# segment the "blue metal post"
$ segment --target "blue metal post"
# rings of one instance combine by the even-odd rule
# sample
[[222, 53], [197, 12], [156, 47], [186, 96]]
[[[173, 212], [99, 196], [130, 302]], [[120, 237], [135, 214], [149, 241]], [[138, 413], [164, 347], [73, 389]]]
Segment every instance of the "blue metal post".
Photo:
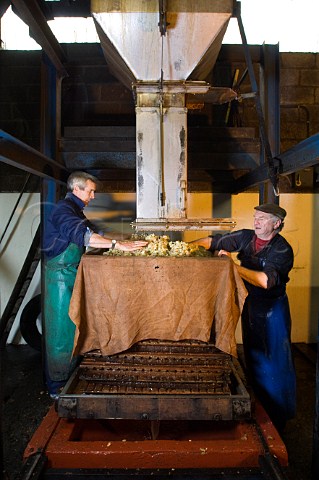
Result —
[[[60, 134], [60, 123], [59, 125], [60, 114], [58, 110], [60, 106], [60, 90], [61, 80], [58, 76], [56, 69], [46, 54], [44, 52], [42, 56], [41, 83], [41, 152], [56, 161], [57, 143], [57, 139]], [[41, 197], [41, 236], [42, 244], [41, 279], [41, 291], [45, 292], [44, 277], [44, 266], [45, 258], [43, 250], [43, 240], [45, 233], [47, 219], [58, 199], [60, 189], [57, 188], [57, 183], [53, 180], [48, 180], [44, 179], [42, 182]], [[46, 325], [44, 311], [44, 295], [42, 295], [42, 330], [44, 333]], [[45, 345], [43, 345], [43, 351], [45, 356]]]
[[313, 479], [319, 479], [319, 320], [318, 322], [318, 326], [317, 349], [317, 353], [316, 376], [316, 390], [315, 413], [314, 426], [313, 435], [313, 440], [312, 463], [312, 471]]

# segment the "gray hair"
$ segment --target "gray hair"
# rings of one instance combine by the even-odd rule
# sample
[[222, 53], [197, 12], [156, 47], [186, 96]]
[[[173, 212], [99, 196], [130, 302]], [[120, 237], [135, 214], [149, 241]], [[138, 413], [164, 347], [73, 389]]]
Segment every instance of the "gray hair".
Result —
[[67, 190], [71, 192], [72, 192], [77, 184], [81, 190], [85, 190], [87, 180], [89, 180], [98, 185], [98, 179], [92, 175], [85, 172], [79, 171], [74, 171], [76, 172], [72, 172], [68, 178], [67, 183]]
[[274, 222], [275, 223], [279, 220], [281, 221], [280, 225], [275, 230], [276, 232], [280, 232], [283, 229], [284, 225], [284, 221], [277, 216], [272, 214], [270, 214], [271, 216], [271, 218]]

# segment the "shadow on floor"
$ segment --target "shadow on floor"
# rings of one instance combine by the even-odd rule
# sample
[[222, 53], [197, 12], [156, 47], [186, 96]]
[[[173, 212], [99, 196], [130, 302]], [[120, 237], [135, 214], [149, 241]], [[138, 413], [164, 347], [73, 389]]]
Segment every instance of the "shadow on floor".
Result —
[[[52, 403], [45, 389], [43, 381], [41, 354], [27, 345], [8, 345], [2, 355], [2, 418], [3, 462], [4, 471], [1, 478], [11, 480], [18, 480], [23, 461], [23, 453], [30, 439], [50, 407]], [[297, 374], [297, 417], [289, 422], [282, 436], [288, 452], [290, 465], [287, 474], [288, 480], [311, 480], [311, 464], [315, 399], [315, 387], [316, 373], [315, 368], [316, 350], [315, 345], [295, 344], [294, 349], [294, 355]]]

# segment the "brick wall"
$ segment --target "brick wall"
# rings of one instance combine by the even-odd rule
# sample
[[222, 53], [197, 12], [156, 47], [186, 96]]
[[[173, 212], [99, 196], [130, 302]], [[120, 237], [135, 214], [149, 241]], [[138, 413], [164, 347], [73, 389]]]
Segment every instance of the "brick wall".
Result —
[[11, 51], [0, 50], [0, 128], [13, 136], [38, 149], [39, 147], [40, 123], [40, 97], [41, 93], [40, 84], [40, 69], [41, 53], [38, 51], [33, 52]]
[[315, 53], [282, 53], [280, 56], [280, 73], [281, 77], [280, 88], [281, 94], [280, 98], [281, 112], [281, 139], [282, 151], [285, 151], [295, 144], [319, 131], [319, 54]]
[[67, 126], [96, 126], [119, 125], [135, 125], [135, 118], [134, 101], [132, 92], [125, 87], [115, 79], [109, 71], [102, 52], [100, 45], [86, 45], [84, 49], [81, 44], [65, 46], [68, 62], [66, 66], [69, 76], [64, 79], [62, 85], [62, 127]]
[[[63, 45], [68, 61], [66, 67], [70, 75], [62, 81], [62, 126], [97, 125], [134, 125], [135, 119], [133, 93], [117, 81], [109, 71], [99, 44]], [[1, 50], [0, 55], [0, 128], [35, 148], [39, 148], [40, 122], [41, 66], [41, 52], [15, 52]], [[311, 53], [281, 53], [280, 58], [280, 74], [281, 152], [319, 131], [319, 54]], [[226, 106], [218, 107], [205, 106], [202, 112], [189, 112], [190, 123], [200, 125], [207, 124], [220, 125], [226, 115]], [[258, 119], [256, 115], [253, 100], [246, 100], [235, 107], [232, 120], [245, 126], [258, 127]], [[221, 65], [217, 62], [213, 76], [215, 84], [230, 86], [232, 72], [238, 68], [242, 74], [245, 64]], [[242, 92], [250, 91], [248, 75], [242, 86]]]

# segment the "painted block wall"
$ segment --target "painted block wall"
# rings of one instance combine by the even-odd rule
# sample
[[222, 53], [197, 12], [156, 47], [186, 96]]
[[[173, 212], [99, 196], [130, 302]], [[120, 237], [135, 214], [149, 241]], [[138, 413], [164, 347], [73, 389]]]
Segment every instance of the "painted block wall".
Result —
[[[305, 194], [281, 194], [280, 199], [280, 205], [288, 211], [282, 235], [290, 242], [294, 252], [294, 266], [290, 274], [290, 280], [287, 286], [287, 292], [290, 304], [292, 320], [292, 342], [298, 342], [315, 343], [317, 340], [319, 304], [319, 273], [318, 269], [319, 243], [319, 227], [316, 220], [319, 215], [319, 200], [317, 195]], [[253, 228], [253, 216], [254, 208], [259, 202], [259, 197], [257, 193], [243, 193], [231, 197], [231, 216], [236, 222], [236, 229], [247, 228]], [[210, 216], [212, 211], [213, 199], [211, 194], [189, 194], [188, 202], [189, 210], [189, 216], [199, 217]], [[187, 232], [184, 237], [186, 241], [204, 236], [211, 232]], [[241, 330], [239, 324], [237, 332], [237, 340], [241, 342]]]

